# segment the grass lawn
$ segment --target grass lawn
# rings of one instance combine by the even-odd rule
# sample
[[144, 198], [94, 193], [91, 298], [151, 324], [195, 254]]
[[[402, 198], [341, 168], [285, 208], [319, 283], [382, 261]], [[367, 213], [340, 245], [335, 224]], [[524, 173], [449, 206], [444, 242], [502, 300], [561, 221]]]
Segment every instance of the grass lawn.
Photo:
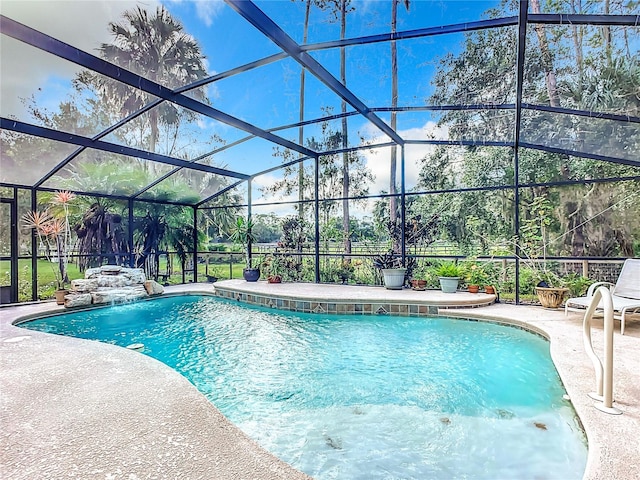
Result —
[[[37, 261], [38, 280], [38, 299], [45, 299], [52, 298], [57, 286], [54, 270], [58, 268], [58, 264], [42, 259]], [[20, 259], [18, 262], [18, 297], [19, 301], [30, 301], [32, 293], [32, 271], [30, 259]], [[2, 285], [10, 285], [10, 261], [0, 261], [0, 273]], [[67, 264], [68, 275], [71, 280], [84, 277], [75, 264]]]
[[[52, 298], [56, 289], [56, 280], [53, 268], [58, 268], [57, 264], [41, 259], [37, 262], [38, 280], [38, 299], [47, 299]], [[30, 259], [20, 259], [18, 263], [18, 295], [19, 301], [32, 301], [32, 272]], [[210, 263], [208, 271], [210, 276], [215, 276], [220, 280], [232, 278], [242, 278], [242, 271], [245, 263], [235, 263], [231, 265], [231, 273], [228, 262], [214, 265]], [[10, 261], [0, 261], [0, 284], [6, 286], [10, 285]], [[84, 273], [79, 271], [77, 264], [69, 263], [67, 267], [69, 280], [84, 278]], [[178, 266], [167, 280], [168, 284], [182, 284], [182, 271]], [[208, 282], [205, 273], [205, 265], [198, 264], [198, 282]], [[160, 262], [160, 272], [166, 272], [166, 259]], [[187, 282], [192, 279], [192, 272], [186, 272], [185, 278]], [[180, 265], [176, 261], [174, 265]]]

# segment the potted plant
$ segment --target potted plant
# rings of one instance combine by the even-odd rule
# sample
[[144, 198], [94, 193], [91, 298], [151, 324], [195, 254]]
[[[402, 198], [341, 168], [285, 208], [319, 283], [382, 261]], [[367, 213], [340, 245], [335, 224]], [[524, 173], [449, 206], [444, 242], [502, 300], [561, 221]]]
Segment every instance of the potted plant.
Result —
[[536, 293], [542, 306], [548, 308], [559, 308], [569, 291], [563, 283], [561, 276], [550, 269], [547, 260], [547, 249], [548, 245], [546, 228], [551, 225], [551, 217], [548, 213], [552, 211], [551, 204], [544, 194], [533, 199], [529, 204], [527, 210], [531, 213], [531, 217], [523, 220], [521, 228], [521, 236], [519, 240], [520, 259], [532, 270]]
[[438, 276], [442, 292], [445, 293], [455, 293], [457, 290], [459, 282], [462, 276], [462, 268], [454, 262], [444, 262], [435, 267], [434, 275]]
[[[56, 282], [55, 298], [58, 305], [63, 305], [65, 301], [64, 297], [69, 293], [65, 286], [69, 280], [67, 268], [69, 257], [69, 247], [71, 243], [71, 234], [69, 222], [69, 208], [71, 201], [76, 197], [73, 193], [66, 191], [57, 191], [50, 202], [50, 206], [43, 211], [34, 211], [23, 215], [24, 226], [35, 230], [39, 241], [39, 245], [44, 247], [45, 255], [51, 266]], [[57, 262], [57, 268], [52, 267]]]
[[205, 274], [209, 283], [213, 283], [217, 282], [218, 279], [222, 277], [221, 270], [222, 269], [218, 266], [214, 266], [209, 269], [209, 267]]
[[406, 272], [406, 268], [402, 267], [402, 258], [391, 250], [390, 249], [387, 253], [376, 256], [373, 261], [373, 266], [382, 272], [384, 280], [385, 288], [390, 289], [398, 290], [403, 288]]
[[480, 288], [484, 286], [488, 283], [488, 276], [484, 269], [484, 265], [477, 264], [476, 262], [473, 262], [467, 266], [465, 274], [465, 279], [467, 283], [467, 288], [470, 293], [478, 293]]
[[284, 264], [282, 258], [278, 255], [270, 254], [269, 253], [261, 264], [261, 272], [266, 276], [268, 283], [282, 283], [282, 278], [285, 265]]
[[488, 294], [497, 294], [497, 290], [500, 286], [502, 277], [500, 271], [493, 262], [485, 262], [482, 268], [485, 276], [484, 291]]
[[413, 290], [417, 290], [421, 291], [426, 289], [427, 284], [428, 272], [428, 268], [424, 266], [418, 266], [416, 265], [413, 269], [411, 275], [411, 285]]
[[343, 284], [347, 284], [355, 275], [355, 262], [350, 259], [343, 258], [339, 266], [336, 271], [336, 274], [342, 283]]
[[252, 232], [253, 226], [253, 221], [249, 218], [237, 217], [235, 223], [231, 229], [230, 240], [245, 247], [246, 265], [243, 271], [243, 277], [248, 282], [256, 282], [260, 277], [260, 268], [252, 268], [252, 261], [251, 248], [256, 239], [256, 238]]
[[[527, 206], [526, 211], [528, 215], [521, 221], [520, 236], [507, 241], [513, 248], [511, 254], [515, 255], [525, 268], [521, 270], [521, 282], [525, 271], [529, 278], [541, 304], [548, 308], [559, 308], [569, 291], [562, 277], [555, 272], [547, 260], [547, 250], [549, 242], [547, 238], [547, 229], [551, 224], [551, 204], [544, 194], [533, 199]], [[498, 280], [490, 280], [489, 285]], [[487, 284], [485, 291], [489, 293]]]

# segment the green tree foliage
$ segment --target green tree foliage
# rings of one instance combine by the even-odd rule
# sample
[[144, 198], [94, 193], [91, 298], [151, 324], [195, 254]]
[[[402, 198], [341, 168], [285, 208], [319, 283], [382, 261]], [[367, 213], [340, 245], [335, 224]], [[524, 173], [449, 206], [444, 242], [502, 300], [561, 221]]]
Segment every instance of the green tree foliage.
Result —
[[[640, 72], [637, 51], [632, 50], [631, 27], [540, 26], [528, 32], [524, 74], [524, 101], [535, 104], [638, 116]], [[552, 203], [554, 218], [548, 233], [559, 241], [553, 245], [553, 254], [590, 255], [633, 255], [632, 240], [640, 230], [640, 219], [631, 213], [639, 195], [638, 181], [614, 182], [605, 184], [558, 188], [532, 186], [521, 190], [522, 201], [529, 203], [542, 196]], [[466, 33], [462, 53], [447, 55], [440, 59], [434, 80], [435, 92], [426, 102], [435, 105], [512, 103], [515, 99], [516, 28], [508, 27]], [[432, 194], [421, 196], [411, 207], [423, 214], [442, 213], [440, 237], [455, 241], [464, 251], [480, 237], [483, 251], [491, 244], [510, 237], [515, 225], [506, 219], [514, 218], [513, 190], [506, 189], [495, 192], [469, 192], [458, 194]], [[640, 144], [637, 124], [626, 122], [523, 109], [520, 141], [636, 160]], [[512, 186], [515, 182], [513, 153], [503, 148], [441, 147], [425, 157], [416, 191], [433, 191], [465, 187]], [[640, 168], [625, 165], [519, 148], [519, 183], [532, 183], [640, 176]], [[447, 128], [451, 140], [514, 140], [514, 114], [507, 110], [484, 109], [477, 111], [448, 111], [440, 117], [439, 126]], [[570, 11], [574, 13], [637, 13], [638, 2], [598, 2], [550, 1], [533, 3], [534, 10]], [[487, 11], [489, 17], [507, 16], [505, 6], [515, 2], [504, 1], [500, 8]], [[522, 203], [521, 222], [526, 222], [530, 213]]]
[[253, 233], [256, 238], [256, 243], [274, 243], [279, 241], [281, 237], [281, 223], [280, 218], [273, 213], [269, 214], [255, 214], [251, 216], [254, 224]]
[[[319, 156], [319, 176], [318, 183], [320, 199], [335, 199], [343, 196], [342, 154], [333, 154]], [[367, 169], [364, 158], [357, 152], [348, 152], [350, 195], [356, 197], [364, 196], [368, 194], [369, 185], [373, 179], [372, 173]], [[298, 165], [283, 167], [283, 177], [268, 187], [263, 187], [263, 192], [282, 198], [295, 193], [299, 187], [299, 179]], [[338, 131], [332, 129], [329, 122], [323, 122], [321, 126], [321, 138], [310, 137], [307, 141], [307, 145], [310, 149], [318, 151], [332, 151], [342, 147], [342, 134]], [[315, 172], [313, 161], [306, 161], [304, 173], [304, 198], [313, 198], [314, 192], [313, 188]], [[320, 201], [321, 223], [327, 224], [332, 216], [336, 216], [339, 206], [337, 201]], [[293, 160], [291, 151], [277, 149], [275, 153], [283, 158], [283, 163]], [[309, 211], [306, 221], [311, 223], [313, 211]], [[356, 204], [363, 204], [365, 200], [352, 200]]]

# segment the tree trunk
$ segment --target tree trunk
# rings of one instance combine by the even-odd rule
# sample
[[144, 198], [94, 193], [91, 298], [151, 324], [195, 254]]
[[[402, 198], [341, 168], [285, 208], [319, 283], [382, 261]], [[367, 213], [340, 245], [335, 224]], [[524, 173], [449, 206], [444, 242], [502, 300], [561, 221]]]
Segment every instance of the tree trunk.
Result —
[[[300, 162], [298, 165], [298, 181], [299, 203], [299, 207], [298, 209], [300, 221], [304, 221], [304, 162]], [[305, 75], [306, 71], [304, 67], [301, 68], [300, 83], [299, 110], [299, 120], [302, 124], [304, 120], [305, 98]], [[311, 0], [306, 0], [305, 15], [303, 34], [303, 44], [306, 44], [308, 40], [308, 30], [311, 4]], [[298, 144], [303, 145], [304, 143], [304, 126], [300, 124], [299, 129]]]
[[[397, 162], [397, 146], [391, 147], [390, 171], [389, 192], [390, 196], [389, 207], [389, 219], [394, 225], [397, 221], [397, 199], [395, 196], [397, 192], [396, 178]], [[392, 93], [391, 104], [392, 108], [397, 107], [398, 99], [397, 68], [397, 47], [395, 41], [391, 41], [391, 67]], [[391, 32], [395, 34], [397, 27], [397, 8], [398, 0], [392, 0]], [[391, 111], [391, 129], [395, 131], [397, 126], [397, 114], [395, 110]], [[400, 246], [395, 238], [393, 240], [392, 249], [398, 253], [400, 250]]]
[[[612, 48], [611, 27], [607, 25], [602, 26], [605, 45], [605, 53], [607, 62], [607, 66], [609, 67], [613, 64], [612, 57]], [[605, 0], [604, 5], [604, 14], [609, 16], [610, 12], [610, 0]]]
[[[550, 106], [559, 108], [560, 104], [555, 73], [553, 70], [553, 63], [544, 26], [541, 24], [536, 24], [535, 28], [539, 41], [545, 75], [545, 79], [549, 98]], [[537, 14], [541, 13], [539, 0], [530, 0], [532, 13]]]
[[65, 246], [66, 247], [64, 240], [59, 236], [57, 236], [56, 239], [57, 257], [61, 283], [60, 288], [64, 288], [64, 284], [69, 282], [65, 260], [66, 258]]
[[[348, 200], [350, 188], [349, 181], [349, 155], [346, 151], [342, 153], [343, 162], [342, 168], [343, 182], [343, 202], [343, 230], [344, 254], [351, 254], [350, 223], [349, 200]], [[342, 120], [342, 147], [346, 149], [348, 146], [348, 134], [346, 113], [346, 101], [342, 100], [341, 104]], [[341, 81], [346, 88], [346, 51], [345, 47], [341, 47], [340, 52], [340, 59]], [[341, 0], [341, 34], [340, 38], [344, 39], [346, 35], [346, 6], [347, 0]]]
[[[573, 24], [571, 25], [572, 37], [576, 56], [576, 60], [578, 72], [578, 85], [581, 90], [584, 83], [584, 69], [583, 64], [584, 60], [582, 42], [583, 44], [583, 26], [578, 26]], [[571, 0], [571, 14], [581, 14], [582, 12], [581, 0]]]
[[[150, 130], [149, 145], [149, 151], [155, 153], [156, 149], [157, 142], [159, 135], [159, 130], [158, 123], [159, 123], [157, 110], [154, 107], [149, 113]], [[157, 171], [155, 167], [155, 162], [145, 162], [145, 165], [148, 165], [149, 172], [154, 175], [157, 175]]]

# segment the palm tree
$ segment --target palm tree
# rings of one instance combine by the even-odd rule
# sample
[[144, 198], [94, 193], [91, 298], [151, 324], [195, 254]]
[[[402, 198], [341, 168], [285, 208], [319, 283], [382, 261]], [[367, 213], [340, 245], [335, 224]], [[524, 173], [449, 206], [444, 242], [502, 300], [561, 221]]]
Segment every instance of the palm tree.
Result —
[[[298, 184], [299, 206], [299, 217], [301, 221], [304, 219], [304, 173], [304, 162], [300, 162], [298, 166]], [[299, 120], [301, 124], [304, 120], [305, 94], [305, 79], [306, 69], [302, 66], [300, 77], [299, 115]], [[305, 16], [303, 32], [303, 44], [306, 44], [308, 39], [308, 32], [311, 4], [311, 0], [306, 0], [305, 11]], [[300, 124], [298, 141], [300, 145], [304, 145], [304, 126]]]
[[[109, 28], [113, 37], [112, 43], [102, 44], [98, 51], [104, 59], [171, 89], [184, 86], [207, 76], [203, 55], [200, 46], [189, 34], [185, 33], [182, 24], [171, 16], [163, 6], [159, 6], [153, 16], [139, 6], [123, 14], [124, 23], [110, 22]], [[78, 83], [97, 88], [103, 103], [107, 104], [114, 114], [119, 117], [133, 113], [151, 101], [150, 95], [124, 84], [87, 72], [82, 72], [78, 77]], [[184, 116], [194, 115], [169, 102], [163, 102], [151, 110], [146, 118], [148, 134], [139, 133], [138, 137], [142, 147], [155, 152], [161, 125], [176, 127]], [[192, 91], [190, 95], [202, 101], [208, 101], [203, 87]]]
[[[134, 241], [135, 265], [140, 268], [144, 268], [146, 276], [157, 280], [159, 273], [160, 255], [174, 250], [184, 268], [188, 254], [192, 251], [193, 247], [194, 230], [192, 222], [193, 215], [190, 208], [148, 203], [136, 218]], [[204, 233], [197, 231], [198, 243], [204, 238]], [[168, 255], [168, 268], [171, 269], [170, 255]]]
[[101, 266], [106, 258], [107, 263], [120, 265], [128, 259], [128, 253], [127, 242], [124, 228], [122, 224], [123, 219], [122, 215], [112, 212], [114, 204], [102, 198], [98, 197], [84, 213], [81, 220], [73, 227], [78, 239], [78, 252], [80, 256], [78, 260], [79, 270], [84, 272], [87, 268]]
[[[308, 40], [308, 36], [310, 13], [312, 4], [322, 10], [328, 8], [327, 2], [330, 0], [303, 0], [305, 3], [305, 13], [303, 31], [303, 38], [302, 43], [306, 44]], [[304, 203], [305, 177], [304, 162], [300, 162], [298, 166], [298, 193], [299, 201], [298, 214], [301, 222], [304, 218]], [[299, 107], [299, 120], [301, 124], [304, 120], [305, 102], [305, 89], [306, 69], [301, 67], [300, 80]], [[300, 125], [298, 129], [298, 144], [304, 145], [304, 126]]]
[[[351, 254], [350, 223], [349, 197], [350, 189], [349, 166], [349, 154], [346, 150], [348, 146], [348, 138], [346, 108], [346, 102], [343, 98], [341, 102], [342, 124], [342, 148], [345, 149], [342, 155], [342, 184], [343, 190], [342, 194], [343, 198], [342, 202], [343, 210], [343, 232], [344, 254]], [[340, 12], [341, 24], [340, 39], [343, 40], [346, 36], [346, 25], [347, 3], [351, 0], [341, 0], [340, 5]], [[346, 51], [345, 47], [340, 47], [340, 63], [341, 81], [344, 86], [347, 87], [346, 76]], [[349, 256], [346, 261], [350, 261]]]

